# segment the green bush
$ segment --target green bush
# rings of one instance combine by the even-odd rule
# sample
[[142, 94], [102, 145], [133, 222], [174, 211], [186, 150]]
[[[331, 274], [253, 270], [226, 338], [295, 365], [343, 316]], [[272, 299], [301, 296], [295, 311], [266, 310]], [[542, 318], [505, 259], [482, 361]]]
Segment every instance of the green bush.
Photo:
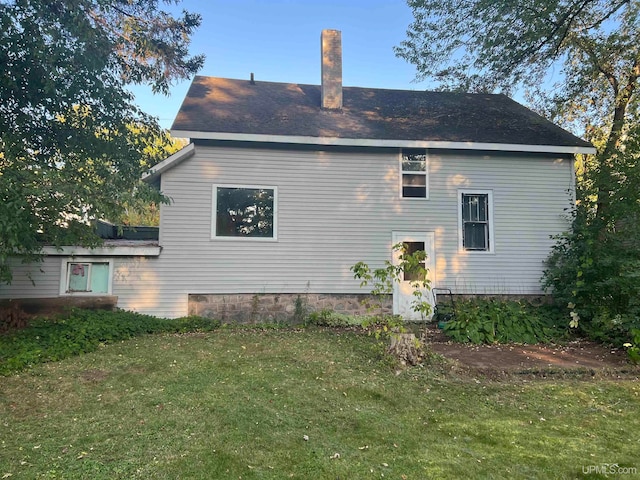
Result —
[[72, 356], [96, 350], [100, 344], [112, 343], [145, 334], [158, 333], [181, 333], [193, 331], [209, 331], [219, 327], [219, 321], [193, 316], [174, 319], [167, 319], [123, 311], [96, 311], [74, 309], [66, 316], [53, 319], [39, 319], [32, 321], [29, 327], [0, 335], [0, 374], [5, 375], [35, 364], [59, 360]]
[[[543, 278], [543, 286], [551, 292], [559, 305], [570, 310], [571, 325], [592, 339], [620, 347], [626, 343], [633, 343], [633, 331], [640, 328], [640, 198], [638, 186], [640, 182], [640, 125], [632, 124], [625, 134], [625, 148], [615, 152], [609, 157], [585, 159], [577, 192], [578, 203], [571, 210], [572, 221], [571, 230], [555, 237], [556, 242], [547, 260]], [[589, 164], [594, 159], [599, 166]]]
[[456, 303], [456, 318], [446, 323], [444, 327], [444, 333], [454, 340], [460, 342], [470, 342], [476, 344], [509, 343], [545, 343], [559, 340], [565, 336], [567, 332], [566, 323], [560, 310], [550, 305], [535, 306], [523, 301], [505, 301], [490, 299], [475, 299]]
[[335, 312], [329, 309], [323, 309], [323, 310], [312, 312], [308, 315], [306, 323], [309, 325], [333, 327], [346, 327], [361, 326], [363, 321], [366, 317], [343, 314]]
[[635, 364], [640, 364], [640, 329], [633, 329], [631, 332], [632, 342], [627, 342], [623, 345], [627, 348], [627, 351], [630, 361]]

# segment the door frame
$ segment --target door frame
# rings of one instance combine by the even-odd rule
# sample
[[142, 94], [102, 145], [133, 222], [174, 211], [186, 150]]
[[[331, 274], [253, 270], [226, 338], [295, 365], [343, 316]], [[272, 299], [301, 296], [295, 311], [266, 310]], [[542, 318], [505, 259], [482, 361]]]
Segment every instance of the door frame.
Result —
[[[392, 231], [392, 239], [391, 248], [395, 245], [402, 242], [424, 242], [426, 257], [425, 266], [428, 271], [427, 278], [430, 280], [432, 289], [435, 284], [435, 232], [431, 231]], [[393, 314], [400, 315], [405, 319], [415, 321], [423, 320], [420, 314], [407, 309], [407, 303], [411, 301], [413, 296], [407, 292], [409, 282], [400, 281], [394, 283], [393, 294]], [[426, 295], [432, 306], [432, 313], [424, 320], [429, 321], [433, 315], [434, 300], [430, 289]], [[396, 266], [399, 261], [399, 252], [391, 250], [392, 262]]]

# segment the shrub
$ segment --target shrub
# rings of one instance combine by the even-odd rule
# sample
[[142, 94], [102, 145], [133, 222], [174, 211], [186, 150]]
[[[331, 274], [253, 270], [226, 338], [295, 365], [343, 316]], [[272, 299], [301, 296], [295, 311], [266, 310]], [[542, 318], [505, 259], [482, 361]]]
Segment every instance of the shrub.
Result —
[[377, 301], [377, 305], [372, 308], [373, 312], [378, 311], [378, 316], [385, 317], [383, 302], [383, 298], [393, 294], [394, 285], [400, 282], [408, 272], [414, 278], [410, 282], [413, 298], [411, 305], [413, 311], [420, 314], [424, 320], [431, 312], [431, 306], [425, 292], [431, 289], [430, 281], [427, 277], [428, 272], [423, 263], [427, 257], [425, 252], [419, 250], [409, 254], [406, 243], [398, 243], [392, 247], [394, 252], [398, 252], [398, 265], [386, 260], [383, 267], [373, 269], [366, 263], [361, 261], [350, 267], [355, 279], [361, 280], [360, 287], [371, 287], [370, 293]]
[[218, 321], [193, 316], [176, 319], [167, 319], [123, 311], [112, 312], [74, 309], [68, 315], [54, 319], [35, 319], [27, 328], [11, 332], [0, 336], [0, 374], [5, 375], [35, 364], [60, 360], [71, 356], [94, 351], [100, 345], [128, 339], [139, 335], [155, 333], [181, 333], [193, 331], [209, 331], [219, 327]]
[[322, 310], [310, 313], [307, 318], [307, 325], [311, 325], [333, 327], [346, 327], [361, 326], [367, 317], [356, 316], [338, 313], [328, 309], [324, 309]]
[[640, 329], [633, 329], [631, 332], [632, 342], [628, 342], [623, 345], [627, 348], [627, 351], [630, 361], [635, 364], [640, 364]]
[[558, 340], [566, 335], [567, 329], [562, 326], [564, 322], [562, 313], [558, 308], [548, 305], [535, 306], [523, 301], [505, 301], [490, 299], [475, 299], [456, 303], [456, 318], [445, 324], [444, 333], [457, 342], [470, 342], [476, 344], [507, 343], [526, 343], [530, 344]]
[[597, 167], [585, 160], [577, 193], [578, 202], [572, 209], [572, 223], [570, 231], [555, 237], [556, 243], [547, 259], [543, 279], [543, 286], [553, 294], [559, 305], [569, 309], [566, 314], [571, 316], [571, 326], [579, 329], [592, 339], [617, 346], [633, 342], [633, 331], [640, 328], [640, 197], [638, 187], [640, 180], [640, 126], [633, 124], [625, 134], [625, 148], [614, 152], [610, 157], [597, 158]]

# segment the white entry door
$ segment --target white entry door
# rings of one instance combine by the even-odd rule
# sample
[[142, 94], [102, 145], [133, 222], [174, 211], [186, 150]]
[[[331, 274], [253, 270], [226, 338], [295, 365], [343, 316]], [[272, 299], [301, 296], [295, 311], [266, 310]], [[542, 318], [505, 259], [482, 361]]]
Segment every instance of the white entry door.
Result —
[[[431, 304], [432, 308], [431, 313], [424, 319], [420, 312], [415, 312], [412, 308], [412, 304], [416, 298], [413, 294], [413, 289], [411, 286], [411, 278], [405, 278], [402, 273], [400, 281], [394, 284], [393, 299], [393, 313], [401, 316], [406, 320], [418, 321], [423, 320], [430, 320], [433, 315], [434, 300], [431, 290], [423, 290], [424, 298]], [[433, 282], [434, 275], [435, 259], [434, 244], [435, 236], [433, 232], [392, 232], [392, 245], [403, 243], [408, 254], [422, 249], [426, 254], [425, 267], [428, 271], [427, 278]], [[403, 251], [397, 250], [393, 250], [393, 264], [398, 265], [400, 261], [399, 257]]]

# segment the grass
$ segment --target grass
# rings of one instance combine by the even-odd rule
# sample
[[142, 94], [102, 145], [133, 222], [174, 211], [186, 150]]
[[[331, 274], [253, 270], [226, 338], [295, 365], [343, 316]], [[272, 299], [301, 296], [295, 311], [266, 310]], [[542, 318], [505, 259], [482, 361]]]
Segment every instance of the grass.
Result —
[[90, 478], [94, 479], [307, 478], [327, 479], [516, 478], [607, 478], [600, 474], [586, 474], [590, 465], [615, 464], [640, 471], [640, 385], [633, 381], [606, 379], [587, 381], [572, 379], [491, 381], [455, 373], [443, 362], [394, 373], [372, 350], [373, 338], [354, 333], [319, 329], [293, 330], [221, 330], [212, 333], [150, 335], [100, 347], [97, 352], [42, 365], [0, 380], [0, 477], [15, 479]]

